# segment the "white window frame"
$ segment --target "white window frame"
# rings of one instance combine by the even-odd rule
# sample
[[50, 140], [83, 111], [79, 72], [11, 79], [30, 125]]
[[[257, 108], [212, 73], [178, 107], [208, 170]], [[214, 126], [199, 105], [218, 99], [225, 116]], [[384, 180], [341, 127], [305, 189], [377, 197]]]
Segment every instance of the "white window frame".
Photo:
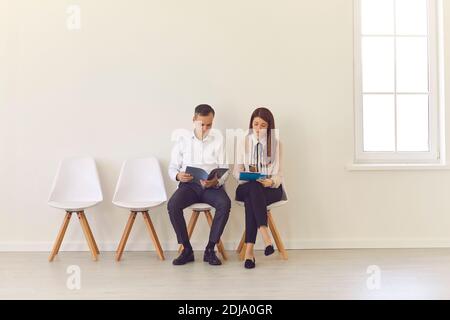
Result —
[[443, 131], [444, 127], [443, 105], [444, 101], [443, 91], [443, 74], [442, 17], [442, 5], [441, 0], [428, 0], [429, 7], [428, 12], [428, 26], [429, 76], [429, 144], [430, 149], [426, 152], [404, 152], [400, 151], [388, 152], [374, 152], [364, 151], [363, 112], [362, 65], [362, 52], [361, 44], [362, 40], [361, 17], [361, 0], [354, 0], [354, 83], [355, 125], [355, 164], [444, 164], [445, 160]]

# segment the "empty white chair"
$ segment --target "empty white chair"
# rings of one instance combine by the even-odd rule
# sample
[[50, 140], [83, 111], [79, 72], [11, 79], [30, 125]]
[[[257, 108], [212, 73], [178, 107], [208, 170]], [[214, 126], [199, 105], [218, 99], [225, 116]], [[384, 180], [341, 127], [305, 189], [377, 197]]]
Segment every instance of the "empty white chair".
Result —
[[[279, 201], [272, 204], [267, 207], [267, 211], [269, 228], [271, 232], [275, 242], [277, 248], [281, 255], [284, 260], [288, 260], [288, 255], [280, 235], [278, 230], [276, 226], [272, 215], [271, 210], [277, 207], [279, 207], [287, 203], [288, 201], [287, 193], [283, 185], [282, 187], [283, 189], [282, 199]], [[239, 254], [241, 259], [244, 259], [245, 253], [245, 246], [246, 248], [245, 239], [245, 229], [237, 250]], [[244, 206], [244, 202], [240, 201], [236, 201], [237, 205]]]
[[[203, 203], [196, 203], [186, 208], [192, 210], [192, 214], [189, 222], [187, 227], [189, 239], [191, 238], [199, 216], [201, 212], [204, 212], [205, 216], [210, 227], [212, 226], [213, 221], [213, 217], [211, 213], [212, 208], [209, 204]], [[225, 249], [221, 240], [220, 239], [217, 245], [218, 250], [221, 254], [224, 260], [227, 260]], [[183, 251], [183, 245], [179, 245], [179, 252]]]
[[95, 160], [89, 157], [77, 157], [62, 160], [57, 171], [49, 197], [48, 204], [52, 207], [65, 210], [66, 214], [49, 259], [51, 262], [58, 253], [73, 212], [77, 214], [83, 231], [91, 251], [93, 260], [96, 261], [99, 251], [84, 211], [88, 208], [92, 207], [103, 201], [103, 197]]
[[142, 213], [146, 225], [160, 260], [164, 260], [164, 255], [156, 232], [153, 225], [149, 214], [149, 210], [162, 204], [167, 201], [167, 197], [159, 163], [155, 157], [129, 160], [124, 162], [117, 184], [115, 193], [113, 199], [113, 204], [119, 207], [128, 209], [130, 212], [129, 218], [116, 253], [116, 260], [120, 261], [137, 214]]

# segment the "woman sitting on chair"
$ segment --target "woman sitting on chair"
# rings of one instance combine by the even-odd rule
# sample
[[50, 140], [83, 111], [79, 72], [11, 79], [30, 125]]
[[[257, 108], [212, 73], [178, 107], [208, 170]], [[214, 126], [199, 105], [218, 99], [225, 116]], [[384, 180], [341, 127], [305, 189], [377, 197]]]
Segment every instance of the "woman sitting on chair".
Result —
[[[263, 237], [265, 245], [265, 255], [268, 256], [274, 253], [274, 249], [271, 237], [268, 230], [268, 221], [267, 206], [283, 199], [281, 164], [281, 143], [275, 138], [275, 124], [273, 115], [269, 109], [265, 108], [257, 108], [251, 116], [248, 135], [246, 135], [242, 144], [238, 147], [236, 164], [234, 168], [234, 175], [240, 184], [236, 191], [236, 200], [244, 202], [245, 206], [245, 241], [246, 245], [245, 260], [244, 268], [251, 269], [255, 268], [254, 247], [258, 229]], [[241, 181], [240, 176], [241, 172], [253, 172], [260, 173], [264, 177], [254, 181]]]

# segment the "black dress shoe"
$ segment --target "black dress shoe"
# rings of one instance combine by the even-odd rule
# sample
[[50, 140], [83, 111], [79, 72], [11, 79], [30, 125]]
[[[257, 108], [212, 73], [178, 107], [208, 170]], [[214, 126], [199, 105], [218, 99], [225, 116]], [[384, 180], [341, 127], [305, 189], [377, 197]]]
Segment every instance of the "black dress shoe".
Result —
[[251, 269], [255, 268], [256, 264], [255, 263], [255, 258], [252, 259], [254, 260], [247, 259], [245, 260], [244, 267], [247, 269]]
[[204, 262], [208, 262], [210, 265], [217, 266], [222, 265], [222, 264], [221, 260], [217, 257], [216, 252], [212, 249], [206, 249], [204, 253]]
[[193, 251], [191, 250], [183, 250], [181, 254], [177, 258], [173, 260], [173, 265], [178, 265], [176, 266], [183, 265], [184, 265], [195, 260]]
[[275, 252], [274, 247], [273, 245], [270, 245], [265, 248], [265, 253], [264, 251], [265, 256], [269, 256], [273, 254]]

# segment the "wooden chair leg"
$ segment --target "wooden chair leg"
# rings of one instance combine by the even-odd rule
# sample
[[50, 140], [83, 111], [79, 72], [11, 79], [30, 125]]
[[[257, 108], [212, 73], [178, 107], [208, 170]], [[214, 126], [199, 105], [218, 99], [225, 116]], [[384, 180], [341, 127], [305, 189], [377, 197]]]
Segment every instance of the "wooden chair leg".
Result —
[[81, 212], [79, 212], [77, 213], [82, 229], [86, 239], [92, 255], [92, 259], [95, 261], [97, 261], [97, 252], [96, 252], [94, 244], [91, 238], [88, 230], [89, 226], [87, 224], [87, 220], [83, 218], [83, 216]]
[[288, 260], [288, 255], [275, 224], [272, 215], [270, 211], [268, 211], [268, 219], [269, 227], [273, 236], [276, 245], [280, 253], [284, 260]]
[[89, 224], [88, 222], [85, 213], [83, 212], [85, 211], [81, 212], [82, 219], [84, 220], [87, 227], [88, 232], [95, 249], [96, 252], [99, 256], [100, 252], [96, 242]]
[[[219, 243], [217, 245], [218, 250], [221, 254], [224, 260], [227, 260], [227, 256], [225, 250], [225, 249], [221, 240], [222, 239], [219, 239]], [[209, 226], [211, 227], [213, 222], [213, 218], [211, 213], [212, 212], [208, 210], [204, 212], [207, 219]]]
[[72, 214], [71, 212], [67, 212], [63, 221], [62, 225], [58, 234], [51, 253], [49, 257], [49, 262], [52, 262], [59, 251], [65, 234], [71, 218]]
[[146, 212], [142, 212], [144, 219], [146, 225], [150, 235], [153, 243], [155, 247], [160, 260], [165, 260], [165, 259], [162, 248], [159, 241], [158, 237], [152, 222], [149, 214], [147, 210]]
[[129, 236], [137, 214], [136, 212], [131, 212], [129, 216], [129, 218], [125, 228], [123, 234], [116, 252], [116, 261], [120, 261], [127, 242]]
[[240, 252], [239, 253], [239, 258], [242, 262], [245, 258], [245, 255], [247, 247], [247, 245], [248, 244], [244, 243]]
[[[59, 239], [56, 251], [56, 255], [58, 255], [61, 246], [63, 241], [63, 237], [64, 237], [68, 227], [72, 214], [72, 212], [67, 212], [64, 220], [63, 225], [61, 229], [63, 233], [62, 232], [62, 237]], [[66, 220], [67, 218], [67, 222]]]
[[239, 254], [241, 251], [244, 245], [245, 241], [245, 229], [244, 232], [239, 244], [237, 250], [235, 251]]
[[190, 240], [192, 236], [192, 235], [198, 220], [200, 214], [201, 213], [197, 211], [193, 211], [191, 217], [190, 221], [189, 222], [187, 230], [188, 230], [188, 236]]
[[[192, 235], [200, 213], [199, 211], [193, 211], [187, 228], [188, 232], [188, 236], [190, 240]], [[180, 254], [183, 249], [183, 245], [180, 245], [178, 251]]]

